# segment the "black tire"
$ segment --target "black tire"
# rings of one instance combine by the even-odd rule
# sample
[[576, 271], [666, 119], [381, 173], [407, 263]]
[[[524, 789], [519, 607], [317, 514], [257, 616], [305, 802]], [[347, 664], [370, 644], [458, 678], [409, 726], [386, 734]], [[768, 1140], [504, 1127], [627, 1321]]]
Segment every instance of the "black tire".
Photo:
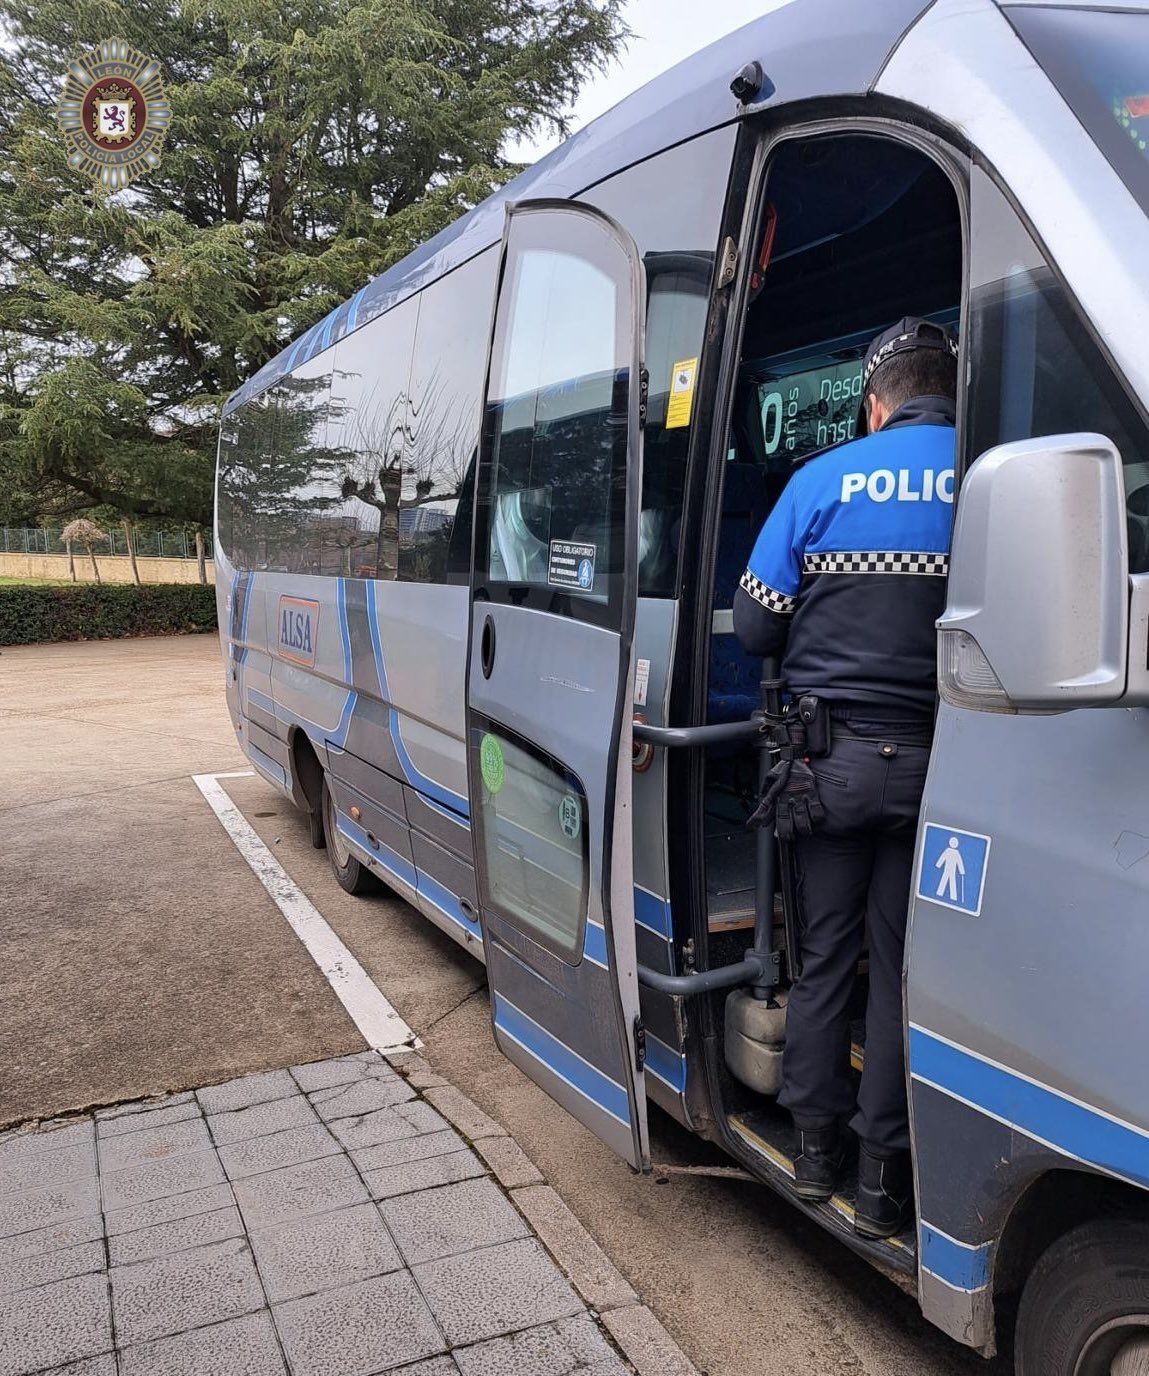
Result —
[[1105, 1219], [1078, 1226], [1052, 1244], [1038, 1259], [1024, 1287], [1019, 1307], [1015, 1335], [1015, 1376], [1132, 1376], [1149, 1371], [1149, 1224], [1136, 1220]]
[[358, 896], [379, 891], [380, 880], [351, 853], [346, 843], [336, 831], [334, 802], [326, 778], [324, 778], [322, 793], [322, 818], [327, 852], [333, 873], [340, 887], [349, 894]]

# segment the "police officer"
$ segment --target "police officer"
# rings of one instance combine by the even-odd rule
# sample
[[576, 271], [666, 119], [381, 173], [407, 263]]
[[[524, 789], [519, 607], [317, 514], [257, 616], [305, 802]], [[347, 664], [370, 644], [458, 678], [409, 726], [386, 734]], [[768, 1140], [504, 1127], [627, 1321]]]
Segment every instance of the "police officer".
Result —
[[[801, 975], [790, 994], [780, 1103], [791, 1110], [800, 1141], [795, 1167], [798, 1193], [811, 1200], [829, 1199], [844, 1161], [846, 1119], [861, 1143], [855, 1229], [869, 1238], [891, 1236], [906, 1222], [912, 1191], [903, 1049], [901, 977], [916, 825], [926, 775], [936, 696], [935, 622], [943, 610], [953, 503], [957, 344], [947, 329], [907, 317], [872, 341], [865, 360], [857, 438], [823, 452], [794, 473], [756, 542], [734, 602], [734, 628], [748, 654], [782, 657], [782, 676], [825, 754], [810, 756], [799, 739], [786, 793], [769, 803], [769, 820], [792, 833], [801, 894]], [[864, 1069], [856, 1096], [849, 1066], [849, 1005], [864, 940], [870, 949]]]

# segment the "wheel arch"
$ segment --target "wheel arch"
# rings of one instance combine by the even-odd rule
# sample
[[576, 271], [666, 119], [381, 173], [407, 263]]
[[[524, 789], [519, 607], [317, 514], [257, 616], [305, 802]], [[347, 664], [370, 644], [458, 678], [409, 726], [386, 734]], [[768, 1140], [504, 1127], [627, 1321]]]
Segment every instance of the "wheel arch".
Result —
[[289, 750], [291, 765], [291, 791], [294, 804], [314, 818], [319, 818], [321, 814], [324, 770], [318, 752], [304, 729], [295, 725], [289, 732]]
[[1046, 1170], [1029, 1182], [1013, 1203], [1005, 1219], [994, 1254], [991, 1278], [995, 1321], [1000, 1350], [1007, 1350], [1019, 1299], [1026, 1280], [1041, 1255], [1061, 1237], [1084, 1223], [1106, 1217], [1137, 1218], [1149, 1223], [1149, 1192], [1129, 1183], [1082, 1168], [1057, 1166]]

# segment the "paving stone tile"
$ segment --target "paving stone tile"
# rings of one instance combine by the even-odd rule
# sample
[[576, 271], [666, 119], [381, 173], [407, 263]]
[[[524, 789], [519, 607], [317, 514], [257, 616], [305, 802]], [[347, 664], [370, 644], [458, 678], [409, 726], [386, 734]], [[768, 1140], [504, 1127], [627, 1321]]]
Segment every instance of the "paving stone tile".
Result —
[[373, 1199], [383, 1200], [483, 1176], [485, 1172], [482, 1164], [470, 1150], [464, 1148], [456, 1152], [396, 1166], [362, 1172]]
[[362, 1376], [401, 1366], [445, 1350], [446, 1344], [409, 1273], [402, 1271], [278, 1306], [275, 1310], [276, 1320], [294, 1376]]
[[459, 1369], [451, 1355], [444, 1355], [394, 1369], [395, 1376], [459, 1376]]
[[639, 1376], [699, 1376], [698, 1372], [654, 1314], [644, 1305], [632, 1305], [606, 1312], [602, 1317], [602, 1321], [621, 1348]]
[[383, 1108], [361, 1116], [337, 1120], [331, 1124], [331, 1129], [344, 1147], [349, 1150], [358, 1149], [404, 1137], [417, 1136], [419, 1129], [397, 1111], [406, 1105], [398, 1105], [393, 1107]]
[[17, 1376], [112, 1350], [112, 1336], [106, 1277], [96, 1274], [67, 1279], [0, 1297], [0, 1334], [5, 1335], [0, 1347], [0, 1376]]
[[412, 1269], [421, 1291], [452, 1344], [472, 1343], [518, 1329], [532, 1327], [583, 1312], [583, 1305], [536, 1240], [526, 1239], [416, 1265]]
[[414, 1090], [397, 1077], [390, 1079], [373, 1078], [360, 1080], [348, 1085], [338, 1086], [314, 1092], [307, 1097], [324, 1122], [360, 1115], [416, 1098]]
[[210, 1114], [241, 1109], [259, 1103], [290, 1096], [298, 1092], [296, 1084], [287, 1070], [275, 1070], [242, 1077], [223, 1084], [197, 1089], [196, 1096], [205, 1113]]
[[450, 1126], [447, 1120], [427, 1103], [421, 1100], [395, 1105], [394, 1112], [408, 1123], [418, 1133], [427, 1133], [445, 1130]]
[[109, 1237], [224, 1208], [235, 1203], [230, 1184], [220, 1183], [114, 1210], [105, 1207], [105, 1223]]
[[186, 1095], [177, 1096], [178, 1103], [168, 1099], [154, 1104], [150, 1101], [140, 1104], [134, 1104], [116, 1110], [113, 1116], [105, 1117], [97, 1115], [97, 1135], [100, 1140], [148, 1129], [168, 1126], [201, 1117], [201, 1110], [190, 1093]]
[[210, 1149], [213, 1144], [205, 1122], [198, 1115], [190, 1120], [147, 1127], [108, 1138], [101, 1138], [99, 1145], [99, 1161], [101, 1172], [113, 1172], [148, 1162], [160, 1161]]
[[448, 1081], [436, 1073], [426, 1061], [415, 1052], [406, 1051], [393, 1053], [386, 1058], [394, 1069], [406, 1079], [409, 1084], [418, 1089], [447, 1085]]
[[352, 1151], [350, 1155], [360, 1169], [373, 1169], [408, 1163], [461, 1151], [466, 1149], [463, 1141], [451, 1128], [439, 1132], [390, 1140]]
[[468, 1098], [452, 1086], [428, 1088], [425, 1092], [425, 1098], [471, 1141], [485, 1137], [506, 1135], [505, 1130], [479, 1108]]
[[194, 1247], [243, 1236], [244, 1229], [238, 1210], [233, 1206], [166, 1222], [109, 1238], [108, 1249], [112, 1265], [124, 1265], [178, 1252]]
[[260, 1312], [127, 1348], [120, 1353], [120, 1376], [279, 1376], [285, 1376], [286, 1370], [269, 1312]]
[[188, 1154], [157, 1161], [149, 1161], [114, 1172], [104, 1171], [101, 1178], [105, 1211], [111, 1211], [222, 1183], [225, 1174], [213, 1150]]
[[114, 1353], [107, 1353], [55, 1368], [45, 1376], [117, 1376], [116, 1358]]
[[99, 1190], [95, 1176], [83, 1179], [46, 1186], [25, 1192], [0, 1196], [0, 1238], [55, 1227], [66, 1222], [99, 1214]]
[[408, 1264], [427, 1261], [528, 1236], [530, 1229], [492, 1180], [483, 1177], [385, 1200], [378, 1208]]
[[264, 1296], [246, 1240], [236, 1239], [126, 1266], [113, 1266], [110, 1273], [117, 1339], [125, 1345], [215, 1323], [263, 1308]]
[[0, 1196], [18, 1191], [24, 1192], [46, 1186], [94, 1177], [96, 1172], [95, 1152], [91, 1143], [83, 1142], [57, 1149], [30, 1153], [23, 1151], [12, 1154], [14, 1159], [6, 1159], [4, 1151], [0, 1147]]
[[492, 1170], [501, 1184], [508, 1189], [543, 1183], [544, 1177], [511, 1136], [483, 1138], [475, 1142], [474, 1148]]
[[634, 1290], [565, 1203], [549, 1185], [541, 1184], [515, 1190], [513, 1198], [543, 1243], [557, 1260], [585, 1301], [599, 1311], [637, 1303], [638, 1298]]
[[591, 1319], [586, 1316], [560, 1321], [493, 1339], [455, 1351], [454, 1356], [462, 1376], [572, 1376], [627, 1376], [628, 1369]]
[[348, 1157], [336, 1156], [293, 1166], [237, 1181], [233, 1187], [244, 1221], [249, 1229], [266, 1227], [368, 1201], [367, 1190]]
[[7, 1265], [26, 1258], [41, 1255], [55, 1250], [71, 1248], [87, 1242], [100, 1240], [103, 1235], [103, 1223], [98, 1213], [93, 1213], [87, 1217], [70, 1220], [48, 1227], [37, 1229], [0, 1239], [0, 1272]]
[[0, 1161], [15, 1160], [21, 1154], [35, 1154], [43, 1151], [56, 1150], [93, 1141], [95, 1132], [94, 1123], [90, 1117], [53, 1120], [28, 1127], [21, 1127], [0, 1135]]
[[276, 1303], [345, 1285], [402, 1268], [402, 1260], [374, 1205], [364, 1204], [253, 1233], [250, 1240], [269, 1301]]
[[219, 1155], [227, 1175], [234, 1180], [301, 1163], [339, 1154], [342, 1149], [321, 1123], [309, 1126], [299, 1127], [219, 1147]]
[[313, 1124], [320, 1120], [302, 1093], [235, 1111], [213, 1115], [207, 1120], [216, 1145], [223, 1145], [291, 1128]]
[[95, 1110], [96, 1122], [108, 1121], [170, 1107], [176, 1107], [190, 1104], [195, 1105], [195, 1094], [192, 1089], [168, 1094], [161, 1093], [130, 1101], [111, 1105]]
[[390, 1080], [397, 1078], [391, 1068], [377, 1052], [370, 1050], [355, 1055], [331, 1059], [292, 1067], [291, 1072], [301, 1089], [308, 1093], [371, 1078]]
[[[96, 1240], [8, 1262], [0, 1267], [0, 1294], [45, 1284], [49, 1282], [103, 1270], [105, 1265], [105, 1253], [102, 1241]], [[0, 1333], [0, 1344], [4, 1339]]]

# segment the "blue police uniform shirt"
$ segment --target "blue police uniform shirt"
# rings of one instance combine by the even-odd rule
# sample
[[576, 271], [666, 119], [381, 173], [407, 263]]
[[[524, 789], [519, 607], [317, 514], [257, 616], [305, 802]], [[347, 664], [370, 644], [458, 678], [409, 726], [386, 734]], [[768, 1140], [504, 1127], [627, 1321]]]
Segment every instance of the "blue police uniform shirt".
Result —
[[954, 497], [954, 408], [947, 399], [926, 397], [899, 407], [881, 431], [825, 451], [795, 472], [760, 533], [735, 596], [734, 629], [749, 654], [782, 656], [782, 673], [792, 694], [814, 693], [838, 705], [877, 705], [915, 718], [932, 714], [936, 698], [936, 621], [944, 608]]

